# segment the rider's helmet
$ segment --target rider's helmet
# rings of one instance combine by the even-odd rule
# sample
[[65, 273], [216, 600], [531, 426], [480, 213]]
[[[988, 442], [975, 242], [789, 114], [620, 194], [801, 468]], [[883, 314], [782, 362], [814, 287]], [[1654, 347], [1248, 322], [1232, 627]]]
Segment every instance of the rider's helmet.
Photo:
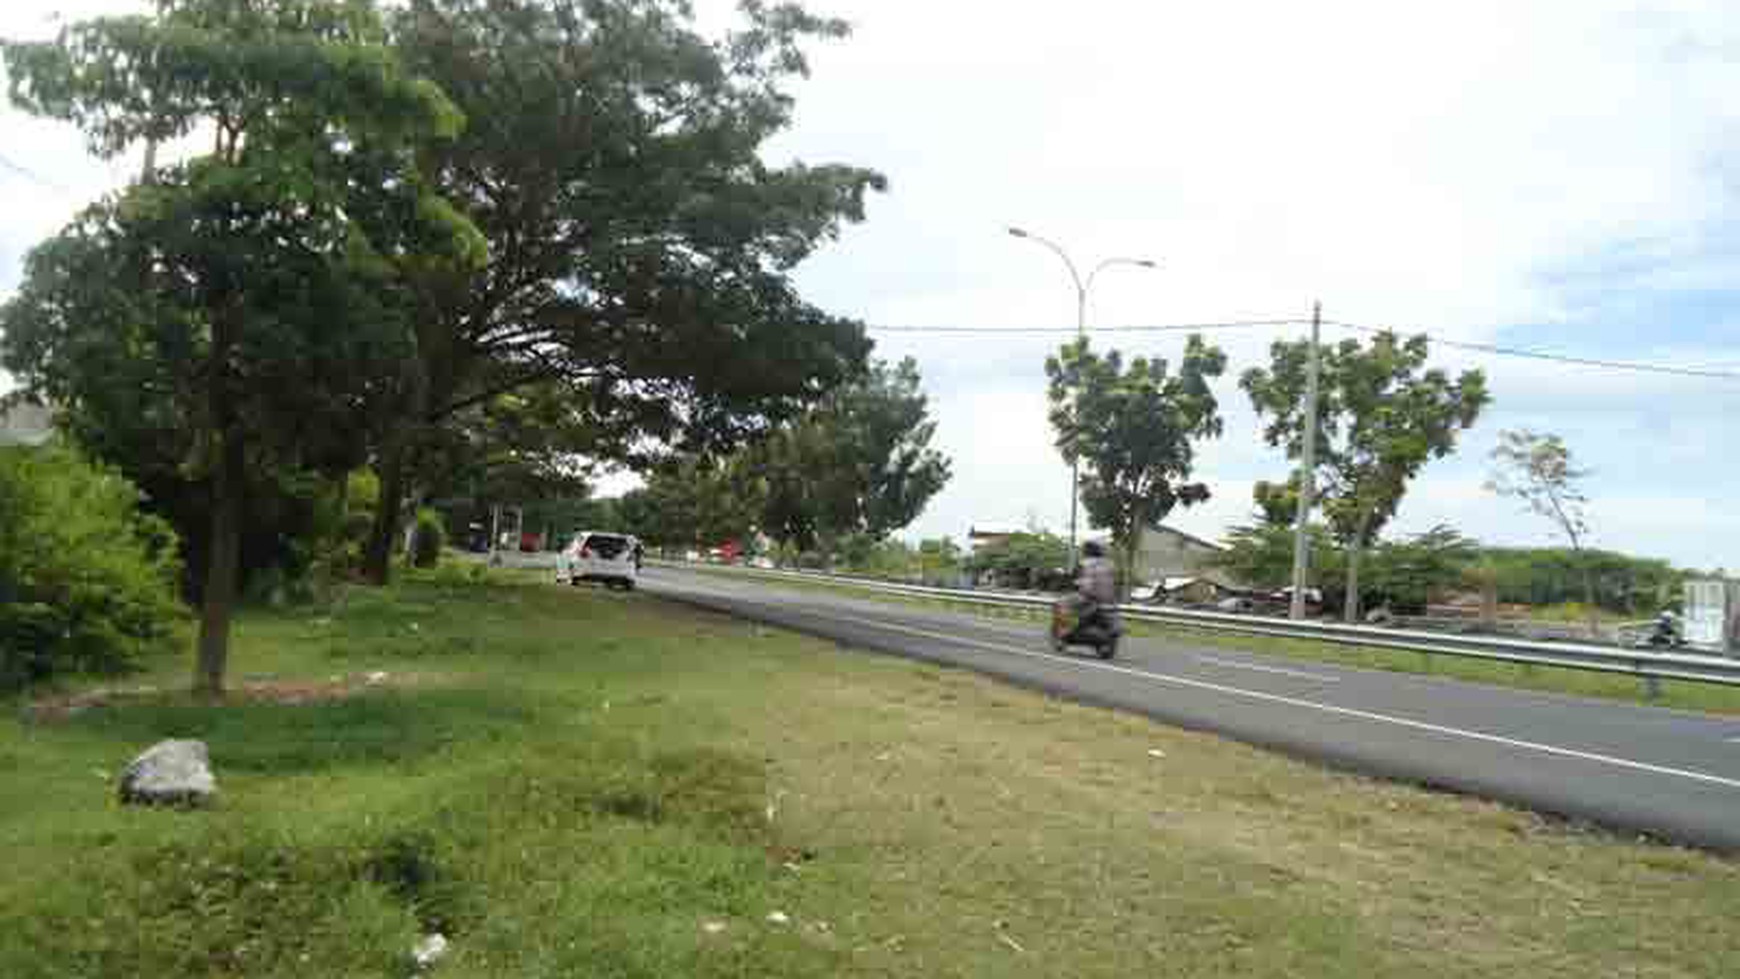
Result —
[[1093, 558], [1101, 558], [1105, 557], [1105, 549], [1103, 544], [1096, 540], [1089, 540], [1083, 544], [1082, 552], [1084, 557]]

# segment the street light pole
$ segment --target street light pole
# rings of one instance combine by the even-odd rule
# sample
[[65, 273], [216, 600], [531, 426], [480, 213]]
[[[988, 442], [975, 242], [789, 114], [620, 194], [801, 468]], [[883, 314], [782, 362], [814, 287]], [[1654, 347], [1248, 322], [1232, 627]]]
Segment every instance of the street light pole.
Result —
[[[1150, 269], [1157, 268], [1157, 263], [1151, 260], [1125, 257], [1113, 257], [1105, 259], [1096, 264], [1084, 281], [1066, 250], [1051, 240], [1017, 227], [1006, 229], [1011, 236], [1036, 242], [1054, 252], [1064, 263], [1076, 292], [1077, 304], [1077, 340], [1085, 339], [1088, 301], [1093, 282], [1099, 273], [1106, 268], [1115, 265], [1127, 265]], [[1076, 564], [1078, 537], [1079, 458], [1072, 452], [1070, 487], [1070, 511], [1068, 564], [1072, 569]]]

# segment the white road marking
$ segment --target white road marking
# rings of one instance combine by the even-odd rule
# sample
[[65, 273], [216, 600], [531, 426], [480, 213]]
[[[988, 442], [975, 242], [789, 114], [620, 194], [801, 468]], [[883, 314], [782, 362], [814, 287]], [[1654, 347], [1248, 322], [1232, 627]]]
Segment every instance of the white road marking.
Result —
[[1321, 674], [1278, 667], [1247, 663], [1198, 654], [1194, 659], [1199, 662], [1222, 667], [1241, 669], [1301, 678], [1326, 683], [1338, 683], [1340, 678]]
[[1373, 712], [1187, 678], [1155, 673], [1107, 663], [1084, 660], [994, 643], [829, 612], [829, 617], [878, 629], [1048, 661], [1083, 669], [1093, 669], [1250, 699], [1280, 704], [1422, 731], [1620, 768], [1740, 789], [1740, 781], [1700, 771], [1676, 768], [1512, 738]]

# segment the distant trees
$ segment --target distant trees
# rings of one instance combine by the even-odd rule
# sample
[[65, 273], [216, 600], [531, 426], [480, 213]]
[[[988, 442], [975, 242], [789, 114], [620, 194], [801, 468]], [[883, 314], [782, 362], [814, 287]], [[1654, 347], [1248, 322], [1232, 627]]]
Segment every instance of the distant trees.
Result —
[[1365, 345], [1354, 339], [1320, 347], [1320, 394], [1317, 419], [1306, 419], [1305, 392], [1311, 341], [1279, 341], [1271, 346], [1270, 366], [1246, 370], [1240, 381], [1266, 425], [1263, 436], [1270, 445], [1285, 447], [1289, 460], [1301, 457], [1307, 424], [1317, 427], [1317, 482], [1326, 524], [1347, 555], [1345, 614], [1348, 621], [1358, 620], [1361, 606], [1359, 576], [1361, 557], [1397, 510], [1411, 480], [1427, 462], [1453, 452], [1460, 432], [1472, 426], [1489, 400], [1483, 373], [1475, 369], [1453, 378], [1438, 369], [1425, 369], [1429, 343], [1423, 335], [1404, 340], [1386, 331]]
[[1036, 531], [1017, 533], [988, 542], [976, 548], [966, 563], [966, 569], [977, 574], [991, 573], [999, 582], [1008, 586], [1027, 589], [1062, 586], [1068, 582], [1069, 545], [1067, 541], [1050, 533]]
[[760, 529], [781, 544], [802, 551], [827, 550], [855, 535], [873, 544], [911, 523], [951, 477], [950, 461], [930, 445], [935, 429], [916, 362], [908, 357], [897, 364], [876, 361], [863, 379], [840, 387], [807, 415], [781, 428], [744, 454], [743, 464], [758, 477], [762, 491]]

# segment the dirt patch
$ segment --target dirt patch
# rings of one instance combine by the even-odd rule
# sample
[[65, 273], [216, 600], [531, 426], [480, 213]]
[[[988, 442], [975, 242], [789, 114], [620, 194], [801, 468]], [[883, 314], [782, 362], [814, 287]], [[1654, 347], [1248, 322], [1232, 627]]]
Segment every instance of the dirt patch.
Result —
[[60, 721], [95, 710], [144, 705], [190, 705], [232, 707], [264, 705], [293, 706], [334, 702], [377, 690], [423, 688], [452, 682], [452, 676], [424, 673], [391, 673], [373, 671], [331, 676], [323, 680], [298, 679], [250, 678], [230, 687], [223, 698], [215, 703], [197, 699], [185, 690], [167, 690], [153, 685], [101, 688], [73, 694], [41, 698], [27, 705], [23, 711], [24, 719], [31, 724]]

